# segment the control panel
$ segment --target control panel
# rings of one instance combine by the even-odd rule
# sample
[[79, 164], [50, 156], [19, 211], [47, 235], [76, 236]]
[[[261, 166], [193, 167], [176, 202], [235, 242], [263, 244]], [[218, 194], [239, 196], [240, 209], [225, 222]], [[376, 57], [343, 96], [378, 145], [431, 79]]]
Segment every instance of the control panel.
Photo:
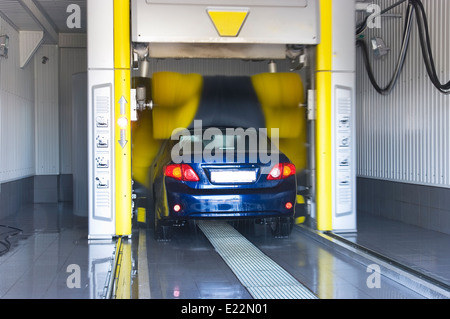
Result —
[[335, 139], [334, 143], [335, 165], [335, 183], [334, 188], [336, 192], [334, 213], [336, 218], [341, 218], [345, 216], [351, 216], [354, 212], [355, 191], [354, 170], [354, 142], [352, 138], [354, 127], [353, 91], [351, 87], [340, 86], [336, 86], [335, 91], [335, 114], [334, 133]]
[[94, 183], [93, 188], [93, 218], [102, 220], [111, 221], [113, 218], [112, 214], [113, 184], [113, 166], [112, 168], [114, 150], [113, 135], [113, 128], [110, 123], [114, 123], [113, 119], [112, 104], [112, 87], [109, 83], [104, 85], [94, 86], [92, 89], [92, 101], [93, 105], [92, 110], [92, 131], [95, 142], [91, 144], [93, 157], [93, 163], [91, 163], [93, 170], [93, 178], [90, 182]]

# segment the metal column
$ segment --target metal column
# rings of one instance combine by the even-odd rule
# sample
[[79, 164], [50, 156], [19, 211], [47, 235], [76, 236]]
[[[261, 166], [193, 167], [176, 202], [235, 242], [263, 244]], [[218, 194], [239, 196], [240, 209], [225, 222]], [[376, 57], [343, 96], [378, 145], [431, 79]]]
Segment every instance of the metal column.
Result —
[[316, 149], [317, 171], [317, 229], [323, 231], [356, 231], [356, 197], [355, 114], [355, 61], [354, 20], [355, 0], [321, 0], [321, 42], [318, 46], [317, 53], [316, 85], [317, 89], [317, 142]]
[[131, 235], [131, 208], [132, 202], [131, 195], [132, 191], [131, 180], [131, 128], [130, 123], [131, 119], [129, 106], [131, 87], [131, 75], [130, 67], [131, 61], [130, 52], [131, 48], [130, 35], [130, 0], [114, 0], [114, 55], [115, 99], [115, 136], [114, 141], [115, 145], [115, 172], [116, 230], [116, 235], [123, 236]]
[[131, 234], [131, 143], [130, 120], [130, 54], [130, 15], [129, 0], [87, 0], [88, 32], [88, 165], [89, 203], [89, 239], [110, 238], [114, 236], [127, 236]]

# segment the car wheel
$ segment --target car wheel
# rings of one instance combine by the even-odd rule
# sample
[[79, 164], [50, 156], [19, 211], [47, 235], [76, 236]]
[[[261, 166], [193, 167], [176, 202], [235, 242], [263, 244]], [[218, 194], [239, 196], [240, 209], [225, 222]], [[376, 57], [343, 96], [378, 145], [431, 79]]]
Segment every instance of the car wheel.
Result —
[[165, 224], [160, 221], [158, 222], [157, 220], [155, 227], [155, 232], [154, 230], [155, 235], [155, 239], [159, 241], [170, 241], [172, 237], [172, 226]]
[[237, 220], [232, 223], [234, 227], [235, 228], [239, 231], [244, 233], [245, 234], [254, 234], [254, 230], [256, 222], [254, 219], [244, 219], [240, 220]]
[[290, 235], [292, 231], [294, 222], [293, 217], [277, 217], [275, 218], [274, 218], [271, 225], [272, 231], [273, 234], [275, 238], [288, 238]]
[[168, 223], [161, 220], [156, 216], [158, 216], [157, 211], [157, 205], [155, 205], [153, 222], [154, 226], [154, 236], [155, 240], [162, 241], [170, 241], [172, 236], [172, 226], [168, 224]]

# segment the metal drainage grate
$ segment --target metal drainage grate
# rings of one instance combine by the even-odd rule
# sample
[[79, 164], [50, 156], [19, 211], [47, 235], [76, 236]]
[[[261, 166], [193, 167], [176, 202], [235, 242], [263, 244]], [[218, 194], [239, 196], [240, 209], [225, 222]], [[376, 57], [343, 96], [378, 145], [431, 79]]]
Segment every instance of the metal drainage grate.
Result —
[[255, 299], [318, 299], [313, 293], [250, 242], [234, 228], [226, 222], [214, 221], [199, 221], [198, 224], [200, 228], [222, 258], [232, 270], [242, 284]]

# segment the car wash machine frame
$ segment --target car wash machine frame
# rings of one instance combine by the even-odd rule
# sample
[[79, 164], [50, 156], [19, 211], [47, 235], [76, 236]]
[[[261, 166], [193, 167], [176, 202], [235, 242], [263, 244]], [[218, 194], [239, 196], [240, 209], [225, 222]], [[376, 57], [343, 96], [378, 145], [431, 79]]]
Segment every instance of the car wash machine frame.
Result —
[[[132, 187], [132, 130], [131, 121], [136, 120], [136, 110], [151, 103], [141, 93], [141, 88], [132, 88], [132, 68], [145, 72], [150, 58], [205, 58], [268, 60], [292, 59], [297, 67], [307, 63], [309, 69], [304, 90], [307, 98], [295, 107], [304, 109], [305, 118], [308, 122], [308, 192], [304, 197], [308, 205], [308, 220], [313, 227], [320, 231], [356, 231], [355, 115], [355, 0], [226, 0], [87, 0], [88, 33], [88, 172], [89, 194], [89, 239], [104, 239], [120, 236], [131, 236], [133, 208]], [[272, 66], [269, 72], [277, 72]]]

